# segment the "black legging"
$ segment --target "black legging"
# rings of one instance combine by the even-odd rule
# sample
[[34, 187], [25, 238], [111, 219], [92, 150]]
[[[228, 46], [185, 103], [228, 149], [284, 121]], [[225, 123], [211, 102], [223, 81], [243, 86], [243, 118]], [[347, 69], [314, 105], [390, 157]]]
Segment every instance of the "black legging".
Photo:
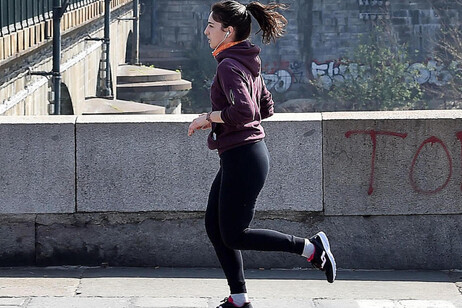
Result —
[[205, 218], [206, 231], [213, 245], [229, 284], [232, 294], [246, 292], [242, 258], [240, 250], [281, 251], [302, 254], [304, 246], [304, 239], [272, 230], [256, 229], [250, 229], [249, 225], [254, 217], [256, 199], [264, 184], [269, 170], [269, 154], [264, 141], [260, 141], [256, 143], [249, 144], [225, 151], [220, 157], [220, 169], [211, 187]]

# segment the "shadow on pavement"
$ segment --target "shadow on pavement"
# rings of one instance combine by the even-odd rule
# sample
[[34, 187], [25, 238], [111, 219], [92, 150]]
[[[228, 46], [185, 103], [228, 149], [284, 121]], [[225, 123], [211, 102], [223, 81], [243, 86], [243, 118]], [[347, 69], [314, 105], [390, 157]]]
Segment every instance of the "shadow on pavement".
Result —
[[[69, 266], [61, 266], [59, 267], [22, 267], [0, 268], [0, 277], [31, 278], [98, 278], [109, 277], [144, 278], [183, 278], [224, 279], [224, 275], [220, 269], [214, 268], [184, 268], [148, 267], [144, 268], [138, 267], [91, 267]], [[340, 269], [337, 273], [337, 281], [407, 281], [430, 282], [462, 282], [462, 271], [427, 271], [385, 270], [346, 270]], [[324, 273], [313, 269], [295, 269], [291, 270], [279, 269], [248, 269], [245, 273], [247, 279], [264, 280], [325, 280]]]

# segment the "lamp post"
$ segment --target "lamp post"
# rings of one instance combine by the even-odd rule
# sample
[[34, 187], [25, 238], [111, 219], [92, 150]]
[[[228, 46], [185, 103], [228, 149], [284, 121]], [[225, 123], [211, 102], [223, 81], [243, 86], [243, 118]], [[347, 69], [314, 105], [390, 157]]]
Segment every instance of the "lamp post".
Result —
[[105, 86], [103, 92], [104, 92], [104, 96], [108, 97], [112, 97], [111, 81], [110, 58], [110, 28], [111, 14], [111, 10], [110, 6], [111, 0], [105, 0], [105, 19], [104, 17], [105, 22], [104, 33], [105, 55]]
[[61, 114], [61, 84], [62, 76], [60, 71], [61, 69], [61, 19], [69, 4], [69, 0], [65, 0], [62, 4], [61, 0], [54, 0], [53, 3], [53, 63], [52, 76], [53, 80], [54, 100], [54, 115], [58, 115]]
[[133, 44], [134, 48], [133, 55], [132, 64], [137, 65], [139, 64], [139, 0], [134, 0], [133, 3], [133, 32]]

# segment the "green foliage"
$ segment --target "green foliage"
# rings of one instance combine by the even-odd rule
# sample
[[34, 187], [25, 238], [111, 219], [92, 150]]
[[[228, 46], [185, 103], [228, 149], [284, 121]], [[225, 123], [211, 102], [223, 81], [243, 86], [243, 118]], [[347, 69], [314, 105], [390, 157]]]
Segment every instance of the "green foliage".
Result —
[[458, 20], [454, 20], [447, 12], [446, 8], [450, 5], [453, 9], [462, 10], [462, 1], [458, 0], [452, 1], [442, 0], [435, 3], [433, 3], [435, 10], [441, 18], [441, 27], [437, 39], [437, 44], [434, 57], [436, 61], [445, 65], [447, 69], [447, 71], [452, 77], [445, 85], [437, 87], [431, 87], [425, 90], [431, 96], [436, 97], [442, 100], [460, 104], [462, 101], [462, 23]]
[[383, 41], [386, 36], [381, 30], [374, 29], [370, 36], [363, 40], [354, 51], [352, 57], [344, 61], [346, 65], [346, 70], [343, 74], [344, 78], [343, 81], [336, 81], [330, 89], [320, 91], [329, 99], [334, 101], [337, 105], [336, 109], [351, 110], [384, 110], [405, 109], [414, 108], [421, 97], [422, 93], [420, 86], [412, 77], [412, 72], [407, 71], [409, 66], [406, 49], [398, 44], [390, 44], [390, 41]]
[[[462, 100], [462, 58], [461, 60], [460, 62], [453, 61], [450, 65], [449, 67], [449, 71], [453, 77], [449, 85], [452, 91], [454, 99]], [[462, 57], [462, 50], [458, 52], [461, 59]]]

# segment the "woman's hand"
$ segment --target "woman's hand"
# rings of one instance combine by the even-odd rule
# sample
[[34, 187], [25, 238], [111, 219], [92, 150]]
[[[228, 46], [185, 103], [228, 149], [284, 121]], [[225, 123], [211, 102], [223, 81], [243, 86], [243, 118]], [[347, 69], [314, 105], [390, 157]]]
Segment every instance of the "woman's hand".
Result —
[[206, 119], [207, 115], [207, 113], [204, 113], [200, 115], [195, 119], [193, 120], [189, 126], [188, 131], [188, 136], [191, 136], [196, 130], [203, 129], [203, 130], [211, 128], [211, 123]]

